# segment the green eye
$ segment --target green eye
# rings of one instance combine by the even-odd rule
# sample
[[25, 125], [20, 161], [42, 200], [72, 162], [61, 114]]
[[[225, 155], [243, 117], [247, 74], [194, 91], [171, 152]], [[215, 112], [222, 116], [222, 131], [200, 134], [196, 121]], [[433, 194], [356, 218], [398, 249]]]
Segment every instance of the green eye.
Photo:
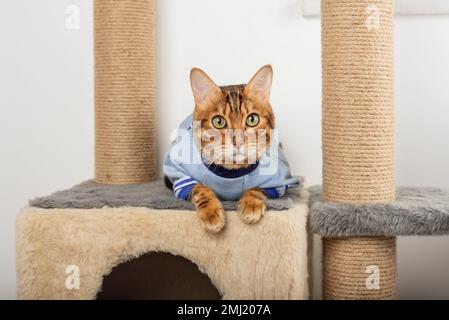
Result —
[[215, 128], [220, 129], [224, 128], [226, 125], [226, 120], [221, 116], [216, 116], [212, 118], [212, 123]]
[[253, 113], [249, 115], [246, 120], [246, 125], [250, 127], [254, 127], [258, 125], [259, 123], [259, 116], [255, 113]]

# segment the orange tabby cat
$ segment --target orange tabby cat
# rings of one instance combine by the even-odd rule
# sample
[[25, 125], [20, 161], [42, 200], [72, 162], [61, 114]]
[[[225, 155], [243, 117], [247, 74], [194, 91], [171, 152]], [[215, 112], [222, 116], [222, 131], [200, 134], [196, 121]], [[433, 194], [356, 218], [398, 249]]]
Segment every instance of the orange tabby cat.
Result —
[[[207, 134], [220, 134], [222, 146], [214, 155], [214, 159], [202, 157], [206, 164], [217, 164], [232, 170], [249, 167], [251, 155], [257, 161], [261, 154], [265, 153], [271, 139], [271, 131], [274, 127], [274, 115], [269, 100], [273, 72], [271, 66], [267, 65], [261, 68], [254, 76], [247, 85], [239, 85], [218, 87], [201, 69], [192, 69], [190, 77], [195, 103], [195, 109], [193, 115], [194, 120], [199, 122], [201, 130], [197, 130], [197, 136], [195, 140], [201, 151], [205, 150], [209, 144], [213, 144], [216, 140], [203, 139]], [[197, 211], [203, 227], [210, 232], [216, 233], [225, 226], [225, 214], [221, 203], [210, 187], [202, 184], [196, 184], [191, 191], [190, 199]], [[257, 223], [265, 213], [267, 196], [263, 190], [258, 188], [253, 188], [244, 192], [239, 202], [237, 211], [240, 217], [247, 223]], [[230, 152], [235, 155], [237, 150], [242, 147], [246, 151], [242, 153], [242, 160], [238, 163], [226, 161], [225, 153]], [[254, 134], [261, 129], [265, 131], [266, 142], [262, 148], [257, 139], [260, 135]], [[251, 133], [256, 137], [255, 141], [250, 141]], [[231, 140], [228, 135], [232, 135]]]
[[[175, 196], [180, 199], [191, 201], [198, 213], [201, 223], [206, 230], [213, 233], [219, 232], [225, 226], [225, 213], [220, 200], [238, 200], [237, 214], [247, 223], [257, 223], [265, 213], [267, 197], [274, 198], [283, 196], [288, 189], [299, 186], [299, 179], [291, 176], [288, 163], [278, 146], [277, 138], [274, 134], [274, 116], [269, 100], [273, 72], [270, 65], [261, 68], [246, 85], [239, 85], [218, 87], [201, 69], [193, 69], [190, 75], [191, 85], [195, 103], [194, 112], [182, 122], [178, 130], [184, 133], [177, 138], [164, 162], [164, 172], [171, 183]], [[188, 156], [191, 151], [193, 158]]]

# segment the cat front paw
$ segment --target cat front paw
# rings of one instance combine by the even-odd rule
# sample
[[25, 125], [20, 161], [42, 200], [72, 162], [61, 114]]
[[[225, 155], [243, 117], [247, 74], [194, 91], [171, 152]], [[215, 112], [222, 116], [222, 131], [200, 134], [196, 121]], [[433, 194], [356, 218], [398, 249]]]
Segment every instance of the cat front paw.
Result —
[[240, 218], [245, 222], [249, 224], [253, 224], [259, 222], [265, 212], [266, 208], [266, 203], [265, 205], [266, 197], [262, 192], [258, 190], [251, 190], [246, 192], [240, 200], [238, 205], [237, 212]]
[[225, 212], [219, 200], [213, 199], [214, 200], [209, 200], [207, 204], [197, 210], [200, 221], [202, 226], [207, 232], [212, 233], [217, 233], [221, 231], [225, 225], [226, 219]]

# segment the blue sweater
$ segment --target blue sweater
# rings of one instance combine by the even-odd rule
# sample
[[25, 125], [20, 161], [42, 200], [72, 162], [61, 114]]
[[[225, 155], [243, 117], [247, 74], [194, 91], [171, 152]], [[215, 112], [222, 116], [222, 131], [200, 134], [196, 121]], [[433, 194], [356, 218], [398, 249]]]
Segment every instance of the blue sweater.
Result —
[[172, 145], [165, 159], [163, 167], [164, 173], [170, 180], [173, 184], [173, 190], [176, 197], [182, 199], [187, 200], [194, 185], [199, 183], [209, 186], [220, 199], [225, 200], [238, 200], [246, 190], [254, 188], [259, 188], [264, 190], [268, 197], [275, 198], [283, 196], [288, 188], [298, 187], [300, 183], [299, 178], [291, 176], [288, 163], [286, 159], [278, 145], [277, 141], [272, 141], [271, 145], [276, 146], [273, 153], [273, 148], [269, 151], [260, 157], [258, 162], [242, 169], [230, 170], [214, 164], [208, 166], [202, 161], [200, 153], [193, 139], [193, 116], [189, 115], [181, 124], [178, 130], [176, 141]]

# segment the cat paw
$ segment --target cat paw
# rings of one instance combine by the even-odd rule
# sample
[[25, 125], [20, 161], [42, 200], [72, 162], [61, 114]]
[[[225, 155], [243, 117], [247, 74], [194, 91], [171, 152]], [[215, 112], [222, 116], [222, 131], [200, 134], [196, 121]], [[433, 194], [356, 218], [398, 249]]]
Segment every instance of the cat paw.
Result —
[[237, 212], [240, 218], [245, 222], [249, 224], [253, 224], [259, 222], [265, 212], [266, 206], [265, 199], [259, 196], [248, 195], [243, 197], [239, 202]]
[[198, 209], [198, 213], [202, 227], [209, 233], [217, 233], [221, 231], [225, 225], [226, 219], [225, 213], [223, 208], [221, 204], [218, 200], [211, 200], [205, 207]]

